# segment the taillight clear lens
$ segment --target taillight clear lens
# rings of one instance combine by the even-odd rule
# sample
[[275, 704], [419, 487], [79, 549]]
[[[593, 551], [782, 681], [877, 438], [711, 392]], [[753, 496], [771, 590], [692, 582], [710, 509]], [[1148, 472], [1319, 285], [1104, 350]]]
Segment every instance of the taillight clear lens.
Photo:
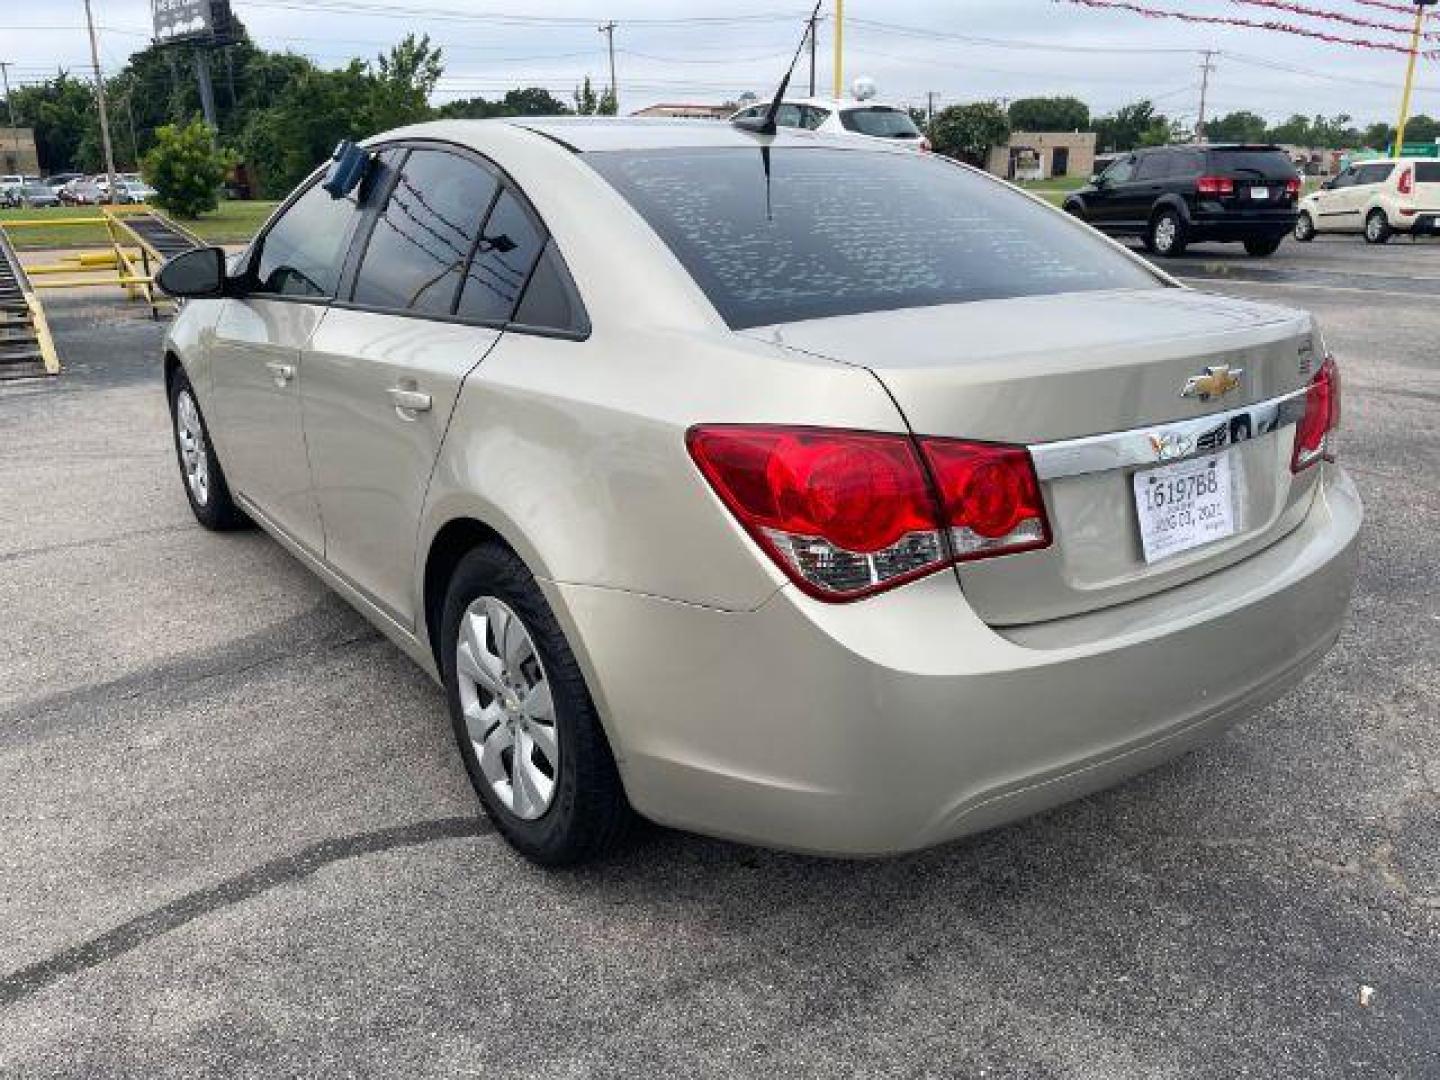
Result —
[[1414, 170], [1410, 168], [1406, 168], [1401, 174], [1398, 181], [1398, 190], [1401, 195], [1409, 195], [1413, 194], [1414, 186]]
[[1043, 547], [1049, 543], [1050, 537], [1039, 485], [1029, 453], [1019, 448], [928, 437], [919, 441], [938, 488], [954, 554], [959, 559], [971, 559]]
[[826, 600], [854, 600], [917, 578], [958, 561], [1043, 547], [1050, 542], [1039, 487], [1028, 453], [1022, 449], [941, 439], [914, 440], [901, 435], [786, 427], [710, 426], [693, 428], [687, 439], [691, 455], [718, 495], [754, 539], [801, 588]]
[[912, 442], [905, 436], [798, 428], [704, 427], [691, 430], [688, 443], [693, 458], [729, 509], [799, 586], [825, 599], [852, 599], [907, 581], [949, 562], [922, 466]]
[[1234, 180], [1230, 177], [1223, 176], [1205, 175], [1197, 178], [1197, 193], [1204, 195], [1227, 196], [1234, 194], [1235, 188]]
[[1322, 459], [1335, 460], [1335, 434], [1340, 424], [1340, 378], [1338, 368], [1333, 358], [1328, 357], [1307, 388], [1304, 412], [1296, 427], [1295, 444], [1292, 460], [1292, 471], [1297, 473]]

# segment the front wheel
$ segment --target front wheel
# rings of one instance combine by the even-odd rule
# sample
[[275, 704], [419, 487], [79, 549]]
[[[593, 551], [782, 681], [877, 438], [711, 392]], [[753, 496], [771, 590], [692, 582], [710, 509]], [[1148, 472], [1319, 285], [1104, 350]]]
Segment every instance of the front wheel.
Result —
[[1244, 247], [1248, 255], [1255, 257], [1267, 257], [1274, 254], [1282, 244], [1283, 237], [1275, 236], [1276, 237], [1253, 238], [1244, 241]]
[[1308, 212], [1302, 212], [1297, 219], [1294, 229], [1294, 236], [1297, 241], [1304, 243], [1310, 242], [1315, 238], [1317, 230], [1313, 219]]
[[1166, 258], [1179, 256], [1184, 253], [1187, 243], [1184, 224], [1177, 213], [1172, 210], [1167, 210], [1157, 216], [1151, 224], [1147, 237], [1147, 247], [1156, 254]]
[[1367, 243], [1374, 244], [1385, 244], [1391, 237], [1393, 231], [1383, 210], [1375, 209], [1367, 216], [1364, 229], [1364, 237]]
[[537, 864], [555, 866], [585, 862], [612, 850], [628, 833], [633, 819], [613, 757], [579, 666], [551, 609], [524, 563], [506, 548], [486, 544], [461, 560], [448, 587], [441, 623], [441, 653], [444, 682], [459, 749], [476, 792], [496, 828], [516, 850]]
[[215, 531], [226, 531], [247, 527], [251, 522], [234, 502], [211, 440], [192, 385], [182, 370], [173, 377], [170, 389], [172, 424], [177, 457], [187, 498], [197, 521], [206, 528]]

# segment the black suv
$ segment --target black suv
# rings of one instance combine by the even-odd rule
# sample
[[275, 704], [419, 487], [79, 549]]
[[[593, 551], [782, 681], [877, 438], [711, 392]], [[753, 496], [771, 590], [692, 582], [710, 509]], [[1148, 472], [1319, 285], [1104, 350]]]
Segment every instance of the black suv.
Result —
[[1191, 145], [1138, 150], [1120, 157], [1088, 185], [1066, 197], [1064, 209], [1106, 233], [1119, 236], [1141, 236], [1147, 249], [1162, 256], [1180, 256], [1189, 243], [1205, 241], [1241, 242], [1252, 256], [1271, 256], [1294, 227], [1301, 184], [1296, 170], [1284, 150], [1272, 145]]

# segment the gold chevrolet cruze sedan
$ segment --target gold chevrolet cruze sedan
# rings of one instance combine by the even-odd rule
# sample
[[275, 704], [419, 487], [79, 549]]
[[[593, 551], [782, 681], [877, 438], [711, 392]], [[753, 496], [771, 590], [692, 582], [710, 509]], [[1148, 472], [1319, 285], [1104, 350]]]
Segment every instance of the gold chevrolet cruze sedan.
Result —
[[164, 366], [184, 487], [199, 522], [217, 530], [258, 522], [444, 685], [460, 750], [483, 806], [514, 847], [542, 864], [576, 862], [612, 847], [635, 817], [759, 844], [837, 855], [884, 855], [936, 844], [1090, 792], [1173, 756], [1288, 691], [1336, 641], [1352, 588], [1362, 506], [1334, 454], [1341, 385], [1309, 314], [1190, 291], [1083, 224], [980, 172], [931, 156], [803, 132], [755, 133], [717, 122], [516, 119], [415, 125], [346, 149], [283, 204], [241, 257], [200, 249], [167, 264], [161, 283], [186, 301], [166, 340]]

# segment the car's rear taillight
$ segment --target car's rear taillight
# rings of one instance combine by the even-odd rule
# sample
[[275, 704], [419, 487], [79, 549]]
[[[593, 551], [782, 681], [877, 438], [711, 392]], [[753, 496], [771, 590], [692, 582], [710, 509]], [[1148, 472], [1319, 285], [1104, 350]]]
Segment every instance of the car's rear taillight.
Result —
[[1029, 453], [1019, 448], [928, 437], [919, 441], [935, 481], [955, 558], [965, 560], [1047, 546], [1050, 538], [1038, 482]]
[[1198, 177], [1196, 183], [1198, 193], [1202, 195], [1221, 196], [1232, 196], [1235, 191], [1235, 184], [1233, 178], [1225, 176], [1205, 175]]
[[1335, 460], [1335, 434], [1340, 424], [1341, 390], [1339, 371], [1333, 358], [1328, 357], [1307, 388], [1303, 413], [1296, 427], [1295, 444], [1292, 460], [1292, 471], [1297, 473], [1322, 459]]
[[797, 585], [813, 596], [833, 602], [856, 599], [902, 584], [963, 559], [984, 557], [1044, 546], [1050, 538], [1029, 453], [1020, 449], [939, 439], [915, 441], [903, 435], [788, 427], [706, 426], [692, 429], [687, 440], [692, 457], [723, 502], [756, 541]]
[[922, 136], [919, 143], [919, 147], [922, 152], [928, 153], [933, 151], [933, 145], [930, 139], [927, 137]]
[[1302, 186], [1299, 177], [1292, 177], [1286, 181], [1285, 191], [1287, 196], [1291, 198], [1295, 198], [1299, 196]]
[[1414, 188], [1414, 169], [1406, 167], [1400, 175], [1398, 181], [1398, 192], [1403, 195], [1409, 195], [1413, 194]]

